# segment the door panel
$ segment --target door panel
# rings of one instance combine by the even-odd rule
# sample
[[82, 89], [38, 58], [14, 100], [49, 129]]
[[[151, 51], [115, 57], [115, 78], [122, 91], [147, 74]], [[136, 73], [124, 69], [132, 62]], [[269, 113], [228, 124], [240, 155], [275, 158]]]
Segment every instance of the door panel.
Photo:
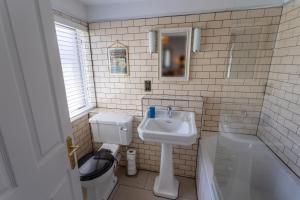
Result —
[[63, 199], [67, 200], [71, 200], [73, 199], [73, 195], [72, 188], [69, 183], [70, 181], [70, 176], [66, 175], [60, 182], [57, 186], [54, 191], [51, 195], [49, 199], [52, 200], [59, 200]]
[[3, 196], [11, 191], [16, 187], [15, 182], [15, 178], [12, 171], [11, 170], [11, 165], [7, 155], [7, 151], [4, 143], [1, 130], [0, 131], [0, 197]]
[[[30, 104], [30, 109], [33, 119], [35, 133], [33, 138], [38, 144], [34, 151], [39, 152], [38, 156], [41, 157], [64, 139], [61, 137], [57, 119], [59, 119], [56, 115], [55, 111], [56, 111], [53, 91], [50, 78], [51, 66], [48, 60], [47, 49], [45, 46], [45, 42], [42, 24], [41, 14], [39, 10], [39, 1], [19, 1], [11, 0], [7, 2], [11, 20], [11, 24], [14, 31], [15, 38], [20, 58], [22, 61], [22, 66], [26, 67], [26, 70], [23, 70], [25, 85]], [[19, 17], [21, 12], [25, 17]], [[34, 60], [31, 56], [34, 51]], [[20, 6], [13, 6], [17, 4]]]
[[66, 200], [82, 200], [78, 169], [71, 170], [68, 162], [65, 141], [67, 135], [71, 134], [71, 126], [69, 118], [65, 92], [56, 39], [51, 7], [48, 0], [0, 0], [0, 96], [0, 200], [41, 200], [45, 199]]

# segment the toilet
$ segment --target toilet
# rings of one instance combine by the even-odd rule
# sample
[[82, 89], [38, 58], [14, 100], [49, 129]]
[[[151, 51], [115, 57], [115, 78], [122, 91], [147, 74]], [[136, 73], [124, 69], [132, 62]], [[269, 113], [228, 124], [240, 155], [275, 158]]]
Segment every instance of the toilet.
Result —
[[81, 158], [78, 162], [80, 178], [82, 187], [87, 190], [87, 200], [107, 200], [109, 196], [114, 188], [117, 182], [117, 178], [114, 174], [114, 169], [116, 165], [116, 158], [118, 151], [120, 145], [129, 145], [132, 140], [132, 117], [124, 113], [98, 113], [89, 119], [90, 124], [93, 137], [95, 142], [99, 142], [103, 144], [97, 152], [87, 154]]

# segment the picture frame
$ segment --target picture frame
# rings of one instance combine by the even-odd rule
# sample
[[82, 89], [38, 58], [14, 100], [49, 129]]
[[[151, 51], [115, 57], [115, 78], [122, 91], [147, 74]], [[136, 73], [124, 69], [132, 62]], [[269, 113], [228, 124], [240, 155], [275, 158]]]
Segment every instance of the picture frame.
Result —
[[166, 81], [188, 81], [189, 79], [190, 61], [191, 49], [192, 27], [180, 27], [178, 28], [164, 28], [159, 30], [159, 35], [158, 39], [159, 47], [159, 80]]
[[109, 71], [110, 75], [117, 76], [128, 76], [129, 74], [129, 66], [128, 51], [128, 47], [117, 41], [112, 45], [109, 47], [108, 48], [108, 53], [109, 67]]

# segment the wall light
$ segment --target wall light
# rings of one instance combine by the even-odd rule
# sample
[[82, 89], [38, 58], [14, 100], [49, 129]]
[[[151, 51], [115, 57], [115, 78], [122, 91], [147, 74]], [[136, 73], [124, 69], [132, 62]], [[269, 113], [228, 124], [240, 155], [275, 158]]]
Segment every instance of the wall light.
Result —
[[196, 53], [194, 52], [198, 52], [200, 51], [201, 43], [201, 29], [199, 28], [194, 28], [193, 35], [193, 52]]
[[156, 53], [156, 45], [157, 31], [150, 31], [148, 34], [148, 45], [149, 51], [152, 55], [152, 53]]

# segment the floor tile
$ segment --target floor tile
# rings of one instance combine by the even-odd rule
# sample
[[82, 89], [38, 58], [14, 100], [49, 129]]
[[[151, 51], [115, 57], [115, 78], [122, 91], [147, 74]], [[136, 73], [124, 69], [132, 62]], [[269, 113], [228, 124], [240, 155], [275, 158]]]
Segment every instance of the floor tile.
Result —
[[108, 200], [113, 200], [118, 190], [119, 186], [118, 184], [117, 184], [112, 192], [109, 197]]
[[126, 173], [126, 168], [122, 167], [117, 171], [118, 183], [121, 185], [123, 185], [135, 187], [143, 189], [145, 188], [146, 183], [149, 172], [148, 171], [140, 170], [139, 170], [137, 175], [135, 176], [127, 176]]
[[[177, 177], [179, 176], [175, 177], [179, 180], [180, 184], [179, 189], [179, 193], [178, 200], [197, 200], [196, 186], [195, 179], [183, 177]], [[156, 176], [160, 175], [158, 174], [160, 173], [152, 172], [148, 172], [148, 177], [146, 182], [145, 189], [148, 190], [153, 191], [154, 183]], [[160, 199], [164, 199], [166, 198], [162, 198]]]
[[82, 190], [83, 200], [86, 200], [87, 198], [87, 190], [86, 189], [82, 187]]
[[[153, 193], [153, 188], [155, 179], [160, 173], [140, 170], [137, 176], [129, 177], [131, 176], [126, 176], [126, 168], [121, 167], [116, 171], [116, 176], [118, 176], [118, 184], [114, 189], [108, 200], [168, 200], [168, 199], [156, 196]], [[196, 188], [195, 179], [182, 177], [176, 177], [180, 182], [179, 195], [177, 200], [197, 200]]]
[[196, 186], [195, 179], [183, 177], [177, 177], [180, 183], [179, 190], [179, 199], [193, 200], [197, 200]]
[[145, 187], [146, 190], [150, 190], [153, 191], [153, 190], [155, 179], [159, 174], [160, 173], [153, 172], [149, 172], [148, 175], [146, 182]]
[[120, 185], [117, 192], [116, 193], [113, 199], [114, 200], [159, 200], [160, 198], [154, 196], [152, 192], [148, 190], [137, 188], [132, 187], [123, 185]]

